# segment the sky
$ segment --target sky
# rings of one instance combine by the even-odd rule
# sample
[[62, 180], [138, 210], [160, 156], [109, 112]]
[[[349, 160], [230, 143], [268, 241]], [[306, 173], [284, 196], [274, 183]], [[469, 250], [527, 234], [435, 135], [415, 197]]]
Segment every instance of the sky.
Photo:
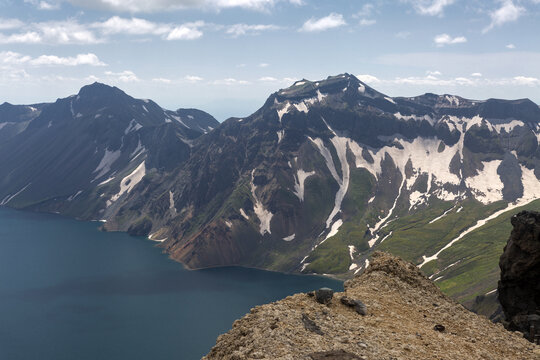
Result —
[[316, 80], [343, 73], [353, 74], [372, 87], [390, 96], [413, 96], [425, 93], [454, 94], [473, 99], [502, 98], [529, 98], [540, 105], [540, 0], [348, 0], [0, 0], [0, 103], [27, 104], [51, 101], [77, 93], [80, 87], [97, 81], [116, 86], [137, 98], [150, 98], [166, 109], [198, 108], [209, 112], [221, 121], [231, 116], [244, 117], [259, 109], [270, 94], [301, 79]]

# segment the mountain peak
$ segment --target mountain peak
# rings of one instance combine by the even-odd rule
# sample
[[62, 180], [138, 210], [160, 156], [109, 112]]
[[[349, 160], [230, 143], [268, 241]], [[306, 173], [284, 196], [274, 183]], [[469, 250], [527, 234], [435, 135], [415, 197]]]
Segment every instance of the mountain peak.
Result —
[[385, 95], [377, 91], [358, 79], [357, 77], [348, 73], [344, 73], [333, 76], [328, 76], [326, 79], [317, 81], [312, 81], [304, 79], [297, 81], [291, 86], [277, 92], [278, 100], [285, 99], [296, 99], [316, 97], [318, 93], [329, 94], [335, 94], [346, 93], [350, 94], [354, 92], [363, 97], [375, 98], [386, 97]]
[[129, 96], [125, 92], [120, 89], [116, 87], [105, 84], [104, 83], [94, 82], [94, 83], [82, 87], [79, 92], [77, 96], [84, 97], [89, 97], [94, 98], [116, 96]]

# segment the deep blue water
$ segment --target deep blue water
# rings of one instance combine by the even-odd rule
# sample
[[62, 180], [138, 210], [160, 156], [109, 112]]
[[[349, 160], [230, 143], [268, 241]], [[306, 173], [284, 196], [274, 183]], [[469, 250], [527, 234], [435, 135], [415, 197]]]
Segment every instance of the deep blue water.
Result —
[[198, 359], [210, 350], [218, 335], [228, 330], [234, 320], [244, 315], [253, 306], [277, 300], [291, 294], [328, 286], [341, 291], [343, 283], [320, 277], [290, 275], [236, 267], [189, 271], [167, 257], [148, 240], [131, 237], [123, 233], [106, 233], [98, 230], [98, 223], [76, 221], [58, 216], [16, 211], [0, 207], [0, 360], [30, 360], [182, 359]]

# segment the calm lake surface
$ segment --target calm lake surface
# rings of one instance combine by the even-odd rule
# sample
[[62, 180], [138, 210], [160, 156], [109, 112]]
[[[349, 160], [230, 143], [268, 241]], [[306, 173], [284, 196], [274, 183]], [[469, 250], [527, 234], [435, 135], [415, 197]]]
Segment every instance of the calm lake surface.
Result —
[[10, 360], [115, 359], [197, 359], [206, 354], [215, 343], [217, 336], [230, 328], [233, 321], [248, 312], [253, 306], [277, 300], [294, 293], [307, 291], [326, 286], [342, 291], [342, 283], [321, 277], [288, 275], [243, 268], [228, 268], [188, 271], [165, 255], [148, 240], [131, 237], [123, 233], [106, 233], [98, 230], [99, 223], [77, 221], [53, 215], [30, 213], [0, 208], [0, 359]]

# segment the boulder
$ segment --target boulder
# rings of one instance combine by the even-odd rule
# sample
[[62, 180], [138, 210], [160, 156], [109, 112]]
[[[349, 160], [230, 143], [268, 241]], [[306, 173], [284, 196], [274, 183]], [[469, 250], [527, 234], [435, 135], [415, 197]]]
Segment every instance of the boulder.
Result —
[[321, 303], [322, 304], [328, 304], [331, 302], [334, 293], [332, 289], [328, 288], [319, 288], [321, 289], [315, 291], [315, 295], [317, 302]]

